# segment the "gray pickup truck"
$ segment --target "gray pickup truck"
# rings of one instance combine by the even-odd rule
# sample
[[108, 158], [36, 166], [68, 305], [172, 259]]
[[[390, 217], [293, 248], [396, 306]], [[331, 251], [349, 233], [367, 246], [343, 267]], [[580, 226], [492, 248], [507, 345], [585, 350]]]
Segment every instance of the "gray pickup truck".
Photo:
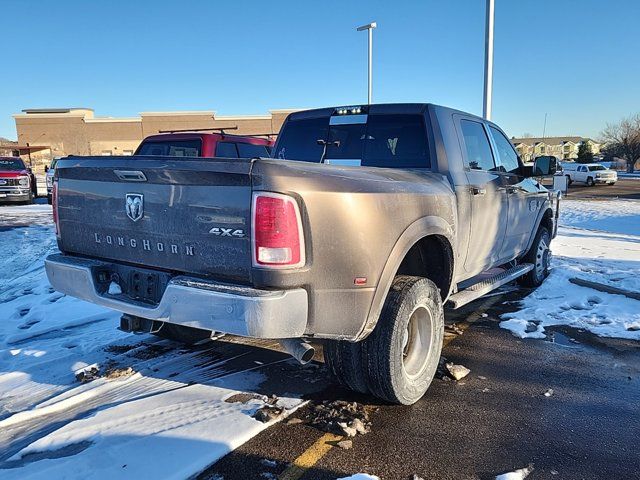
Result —
[[501, 128], [474, 115], [431, 104], [388, 104], [317, 109], [290, 114], [283, 126], [271, 158], [236, 159], [141, 156], [127, 157], [76, 157], [60, 160], [55, 172], [54, 211], [60, 254], [48, 256], [45, 269], [55, 290], [123, 312], [121, 328], [130, 331], [145, 331], [180, 339], [212, 338], [224, 334], [280, 340], [285, 349], [304, 363], [314, 355], [309, 341], [321, 342], [329, 371], [345, 386], [396, 403], [413, 404], [425, 393], [436, 371], [442, 346], [445, 305], [455, 309], [514, 279], [529, 287], [539, 286], [548, 273], [550, 243], [557, 229], [558, 200], [534, 178], [554, 174], [555, 165], [547, 160], [525, 168]]

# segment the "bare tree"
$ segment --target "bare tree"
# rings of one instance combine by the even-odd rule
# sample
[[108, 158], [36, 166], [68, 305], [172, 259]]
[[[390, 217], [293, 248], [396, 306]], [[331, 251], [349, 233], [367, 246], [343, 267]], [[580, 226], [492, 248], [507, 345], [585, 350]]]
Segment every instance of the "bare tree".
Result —
[[627, 171], [632, 174], [636, 162], [640, 159], [640, 113], [621, 120], [619, 123], [612, 124], [608, 124], [601, 134], [602, 139], [607, 145], [611, 151], [617, 152], [619, 156], [625, 160], [627, 165]]

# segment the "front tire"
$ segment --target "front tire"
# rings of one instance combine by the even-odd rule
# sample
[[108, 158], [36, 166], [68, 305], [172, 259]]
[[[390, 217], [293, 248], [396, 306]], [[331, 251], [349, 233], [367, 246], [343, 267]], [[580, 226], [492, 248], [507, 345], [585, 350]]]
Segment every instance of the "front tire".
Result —
[[529, 287], [536, 287], [540, 286], [549, 274], [549, 267], [551, 255], [550, 248], [551, 235], [547, 227], [541, 226], [538, 231], [531, 247], [527, 254], [522, 258], [521, 263], [530, 263], [534, 265], [534, 268], [522, 277], [520, 278], [519, 283], [524, 286]]
[[592, 177], [588, 177], [586, 181], [587, 186], [593, 187], [595, 184], [595, 182], [593, 178]]
[[366, 364], [369, 390], [376, 396], [389, 402], [410, 405], [419, 400], [427, 390], [433, 379], [438, 365], [443, 343], [444, 329], [444, 316], [442, 300], [438, 289], [432, 281], [425, 278], [410, 276], [396, 276], [387, 297], [376, 328], [362, 343], [364, 358]]

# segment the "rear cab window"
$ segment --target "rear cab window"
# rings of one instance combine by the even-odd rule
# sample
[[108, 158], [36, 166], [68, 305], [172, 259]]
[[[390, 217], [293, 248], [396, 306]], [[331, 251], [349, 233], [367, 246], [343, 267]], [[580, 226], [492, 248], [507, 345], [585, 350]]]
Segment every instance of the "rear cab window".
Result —
[[202, 146], [202, 142], [200, 139], [186, 140], [172, 140], [168, 139], [166, 140], [144, 141], [137, 150], [136, 155], [168, 156], [179, 157], [197, 157], [201, 156]]
[[275, 158], [319, 163], [323, 161], [328, 164], [390, 168], [430, 168], [429, 147], [424, 113], [391, 113], [361, 110], [358, 106], [358, 114], [346, 115], [333, 113], [313, 118], [293, 118], [286, 122], [279, 136], [273, 154]]

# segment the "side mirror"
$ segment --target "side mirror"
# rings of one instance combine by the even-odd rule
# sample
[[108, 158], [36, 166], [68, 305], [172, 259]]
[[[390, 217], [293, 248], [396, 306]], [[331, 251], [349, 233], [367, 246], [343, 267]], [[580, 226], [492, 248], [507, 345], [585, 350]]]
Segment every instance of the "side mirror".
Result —
[[535, 159], [534, 163], [533, 168], [532, 176], [536, 177], [553, 176], [556, 172], [558, 167], [558, 163], [556, 158], [552, 156], [543, 156]]
[[46, 174], [49, 170], [49, 166], [45, 165], [44, 167], [44, 171]]

